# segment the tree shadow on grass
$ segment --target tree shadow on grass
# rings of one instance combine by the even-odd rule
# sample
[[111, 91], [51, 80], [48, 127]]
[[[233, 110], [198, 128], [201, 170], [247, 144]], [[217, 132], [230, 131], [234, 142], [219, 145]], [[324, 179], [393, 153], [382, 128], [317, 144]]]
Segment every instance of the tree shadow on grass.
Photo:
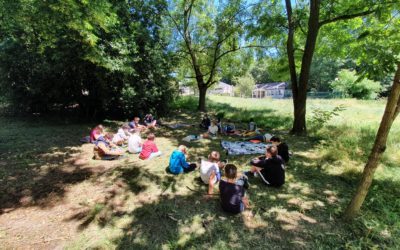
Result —
[[89, 126], [82, 124], [76, 124], [67, 126], [63, 123], [49, 122], [39, 121], [27, 119], [12, 119], [0, 117], [0, 122], [5, 125], [0, 129], [0, 136], [1, 140], [0, 149], [0, 161], [2, 162], [0, 170], [0, 193], [2, 193], [0, 200], [0, 213], [8, 212], [21, 207], [35, 206], [42, 207], [52, 206], [64, 198], [66, 186], [82, 182], [96, 174], [99, 169], [95, 170], [87, 166], [88, 160], [78, 158], [82, 153], [80, 139], [84, 134], [89, 132]]

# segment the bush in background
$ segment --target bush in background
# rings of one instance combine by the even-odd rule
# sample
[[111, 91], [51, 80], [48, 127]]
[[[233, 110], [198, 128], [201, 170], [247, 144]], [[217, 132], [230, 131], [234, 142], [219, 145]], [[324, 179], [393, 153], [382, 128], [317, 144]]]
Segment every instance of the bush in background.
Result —
[[335, 80], [331, 82], [331, 86], [334, 91], [341, 92], [345, 93], [346, 97], [351, 97], [359, 99], [376, 99], [382, 88], [379, 82], [373, 81], [368, 79], [364, 79], [360, 80], [355, 71], [351, 70], [344, 69], [338, 72], [338, 76]]

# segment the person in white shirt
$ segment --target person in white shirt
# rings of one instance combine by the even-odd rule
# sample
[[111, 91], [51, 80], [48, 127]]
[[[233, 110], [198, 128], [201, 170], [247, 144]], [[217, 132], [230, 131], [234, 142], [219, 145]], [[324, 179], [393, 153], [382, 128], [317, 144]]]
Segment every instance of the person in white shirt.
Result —
[[200, 176], [202, 180], [205, 184], [208, 184], [208, 193], [210, 196], [213, 192], [214, 185], [219, 181], [221, 177], [221, 173], [220, 171], [224, 166], [224, 165], [220, 160], [220, 156], [219, 152], [215, 151], [212, 151], [208, 158], [208, 160], [203, 160], [201, 161], [200, 172]]
[[128, 151], [131, 153], [135, 153], [133, 154], [140, 153], [142, 150], [142, 139], [140, 133], [141, 133], [141, 129], [139, 128], [137, 129], [136, 129], [134, 133], [129, 137], [128, 142]]
[[208, 132], [210, 136], [216, 136], [218, 132], [218, 127], [216, 123], [216, 121], [212, 121], [212, 122], [208, 129]]
[[113, 137], [112, 142], [117, 145], [121, 145], [127, 142], [127, 141], [129, 137], [129, 126], [125, 125], [122, 126], [122, 127], [118, 129], [118, 131]]

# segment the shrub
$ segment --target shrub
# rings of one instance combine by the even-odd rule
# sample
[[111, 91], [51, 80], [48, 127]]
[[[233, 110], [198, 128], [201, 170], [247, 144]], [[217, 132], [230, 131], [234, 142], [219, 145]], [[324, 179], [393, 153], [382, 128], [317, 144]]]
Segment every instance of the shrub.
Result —
[[346, 97], [353, 97], [359, 99], [376, 99], [378, 95], [382, 88], [379, 82], [373, 81], [368, 79], [364, 79], [360, 80], [355, 71], [348, 70], [343, 68], [338, 74], [338, 76], [331, 84], [332, 89], [335, 91], [344, 93]]

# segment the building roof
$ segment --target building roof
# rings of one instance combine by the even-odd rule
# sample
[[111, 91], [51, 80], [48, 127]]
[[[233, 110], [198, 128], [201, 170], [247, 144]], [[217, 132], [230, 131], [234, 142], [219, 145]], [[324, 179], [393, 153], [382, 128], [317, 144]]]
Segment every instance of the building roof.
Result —
[[256, 84], [256, 88], [254, 89], [259, 89], [270, 90], [277, 89], [286, 88], [287, 84], [286, 82], [280, 82], [276, 83], [272, 83], [260, 84]]
[[215, 85], [217, 85], [216, 88], [233, 88], [233, 86], [229, 84], [225, 83], [221, 81], [220, 81]]

